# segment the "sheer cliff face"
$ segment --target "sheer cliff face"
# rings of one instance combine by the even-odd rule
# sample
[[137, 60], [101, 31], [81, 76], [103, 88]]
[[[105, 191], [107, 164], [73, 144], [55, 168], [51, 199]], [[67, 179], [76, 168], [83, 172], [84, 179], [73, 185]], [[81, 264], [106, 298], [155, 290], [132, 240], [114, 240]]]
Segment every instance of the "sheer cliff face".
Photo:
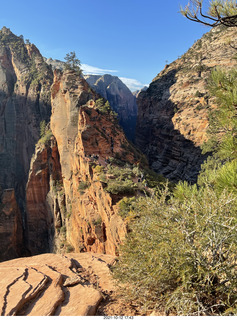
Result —
[[209, 98], [207, 87], [207, 81], [212, 69], [218, 66], [225, 68], [230, 68], [237, 62], [233, 59], [236, 52], [228, 43], [228, 38], [232, 43], [236, 43], [237, 35], [235, 28], [231, 28], [223, 30], [215, 28], [195, 43], [191, 49], [179, 59], [168, 65], [165, 68], [152, 82], [146, 92], [141, 92], [138, 97], [137, 101], [138, 105], [138, 114], [136, 134], [136, 143], [147, 155], [153, 169], [171, 179], [176, 180], [181, 180], [195, 181], [204, 157], [201, 153], [200, 145], [206, 140], [206, 130], [208, 126], [208, 109], [215, 106], [213, 100]]
[[[15, 243], [11, 246], [11, 252], [15, 251], [20, 254], [20, 246], [23, 251], [22, 239], [22, 224], [24, 224], [23, 205], [25, 194], [25, 188], [27, 181], [31, 158], [34, 152], [35, 144], [39, 138], [39, 127], [40, 121], [44, 120], [49, 121], [51, 111], [50, 102], [50, 87], [53, 79], [52, 74], [48, 66], [44, 63], [43, 59], [38, 50], [34, 45], [24, 43], [23, 39], [12, 34], [9, 29], [3, 28], [0, 32], [0, 185], [3, 190], [10, 189], [11, 196], [5, 197], [8, 193], [4, 191], [0, 200], [1, 222], [3, 226], [7, 226], [4, 232], [0, 227], [0, 238], [6, 239], [0, 242], [0, 260], [9, 250], [7, 243]], [[11, 206], [10, 215], [9, 217], [6, 213]], [[9, 218], [11, 216], [11, 224]]]
[[[66, 217], [62, 217], [63, 223], [65, 227], [66, 236], [77, 252], [81, 251], [85, 251], [99, 252], [111, 254], [116, 254], [119, 245], [126, 233], [126, 227], [121, 217], [117, 215], [116, 207], [110, 194], [105, 191], [102, 182], [100, 182], [98, 173], [95, 168], [99, 165], [106, 166], [106, 159], [116, 154], [120, 154], [123, 159], [129, 161], [133, 161], [133, 155], [128, 152], [122, 157], [122, 152], [124, 155], [124, 148], [128, 143], [123, 132], [112, 115], [99, 112], [94, 106], [94, 102], [98, 97], [93, 91], [89, 90], [89, 86], [85, 80], [78, 77], [72, 72], [68, 71], [63, 74], [60, 72], [55, 72], [54, 83], [52, 87], [52, 110], [51, 125], [52, 131], [57, 141], [62, 171], [63, 187], [65, 194]], [[73, 86], [69, 85], [72, 81]]]
[[131, 92], [123, 82], [117, 77], [107, 74], [102, 76], [98, 75], [86, 75], [85, 78], [92, 88], [103, 97], [108, 100], [113, 110], [118, 113], [120, 123], [127, 137], [132, 141], [134, 140], [137, 111], [136, 99]]
[[7, 29], [0, 30], [0, 185], [4, 188], [16, 188], [18, 193], [23, 189], [27, 180], [30, 162], [34, 150], [35, 144], [39, 138], [39, 124], [41, 120], [49, 120], [50, 116], [50, 87], [52, 83], [52, 74], [45, 63], [37, 48], [33, 45], [25, 45], [22, 39], [14, 35]]

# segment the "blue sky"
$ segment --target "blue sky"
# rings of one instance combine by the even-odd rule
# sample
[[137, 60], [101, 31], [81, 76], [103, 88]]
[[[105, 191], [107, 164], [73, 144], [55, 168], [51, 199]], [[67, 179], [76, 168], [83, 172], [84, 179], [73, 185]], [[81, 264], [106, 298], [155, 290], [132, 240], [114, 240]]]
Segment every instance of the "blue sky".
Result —
[[43, 0], [39, 1], [27, 0], [1, 0], [0, 27], [6, 26], [17, 35], [22, 35], [36, 45], [44, 57], [63, 60], [67, 52], [75, 51], [82, 64], [85, 73], [110, 73], [119, 77], [133, 90], [137, 89], [151, 82], [154, 77], [162, 70], [167, 62], [172, 62], [188, 50], [193, 43], [210, 29], [186, 19], [179, 13], [180, 5], [186, 5], [189, 0], [63, 0]]

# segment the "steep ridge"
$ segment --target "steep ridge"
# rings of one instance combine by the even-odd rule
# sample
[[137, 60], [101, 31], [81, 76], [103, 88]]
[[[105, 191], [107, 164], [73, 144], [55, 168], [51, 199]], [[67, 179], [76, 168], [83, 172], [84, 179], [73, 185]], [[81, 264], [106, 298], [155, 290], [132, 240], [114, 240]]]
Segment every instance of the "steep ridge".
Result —
[[213, 29], [196, 42], [183, 56], [165, 67], [165, 69], [154, 78], [147, 91], [140, 93], [137, 100], [138, 106], [138, 113], [136, 133], [136, 143], [141, 150], [147, 155], [151, 166], [155, 171], [173, 180], [187, 180], [192, 182], [196, 182], [196, 177], [205, 158], [201, 153], [200, 147], [206, 139], [206, 132], [208, 125], [208, 109], [215, 107], [214, 103], [208, 94], [207, 81], [213, 68], [220, 67], [228, 69], [235, 65], [235, 58], [236, 51], [230, 44], [236, 43], [237, 37], [237, 33], [235, 28], [229, 28], [219, 27]]
[[32, 44], [25, 44], [23, 38], [15, 36], [10, 30], [4, 27], [0, 32], [0, 185], [3, 191], [3, 195], [0, 199], [0, 213], [1, 217], [0, 240], [0, 260], [15, 257], [26, 253], [23, 243], [23, 236], [25, 228], [24, 204], [25, 202], [25, 189], [27, 181], [31, 158], [34, 152], [35, 145], [39, 138], [39, 129], [41, 120], [49, 121], [51, 112], [50, 101], [50, 88], [53, 79], [53, 75], [51, 70], [44, 61], [37, 48]]
[[66, 238], [74, 248], [76, 252], [85, 251], [100, 252], [110, 254], [116, 254], [119, 246], [126, 233], [126, 226], [122, 219], [117, 213], [115, 204], [119, 200], [119, 196], [114, 197], [105, 190], [106, 182], [100, 181], [100, 175], [110, 163], [110, 157], [117, 157], [128, 163], [135, 162], [134, 152], [128, 151], [129, 144], [114, 115], [112, 111], [100, 111], [96, 106], [95, 100], [98, 96], [92, 91], [86, 81], [70, 71], [63, 72], [55, 71], [54, 76], [54, 83], [52, 87], [52, 110], [51, 125], [52, 131], [57, 141], [62, 171], [63, 183], [62, 188], [65, 192], [65, 204], [67, 217], [64, 221], [64, 228], [59, 230], [64, 232]]
[[136, 100], [131, 92], [127, 87], [118, 77], [107, 74], [102, 76], [98, 75], [85, 75], [84, 77], [91, 87], [98, 93], [107, 100], [108, 100], [113, 110], [118, 113], [120, 125], [121, 125], [127, 137], [132, 141], [134, 141], [137, 112]]

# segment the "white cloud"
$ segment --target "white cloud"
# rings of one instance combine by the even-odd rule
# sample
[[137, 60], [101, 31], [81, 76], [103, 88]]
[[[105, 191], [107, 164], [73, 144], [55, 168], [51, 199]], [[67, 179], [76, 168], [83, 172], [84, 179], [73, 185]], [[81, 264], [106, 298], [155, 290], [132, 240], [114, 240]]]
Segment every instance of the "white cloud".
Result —
[[133, 92], [137, 90], [139, 90], [145, 86], [149, 86], [149, 84], [143, 84], [139, 81], [135, 79], [122, 77], [119, 77], [122, 82], [125, 83], [126, 86]]
[[102, 75], [106, 73], [115, 73], [119, 71], [115, 70], [104, 69], [92, 66], [85, 64], [81, 64], [81, 68], [82, 68], [84, 74], [87, 75], [91, 74], [96, 75]]
[[[119, 71], [117, 70], [104, 69], [85, 64], [81, 64], [81, 67], [83, 71], [83, 74], [88, 75], [103, 75], [107, 73], [111, 74], [112, 73], [116, 73]], [[133, 92], [137, 90], [139, 90], [145, 86], [150, 86], [147, 84], [143, 84], [139, 81], [135, 79], [123, 77], [119, 77], [122, 82]]]

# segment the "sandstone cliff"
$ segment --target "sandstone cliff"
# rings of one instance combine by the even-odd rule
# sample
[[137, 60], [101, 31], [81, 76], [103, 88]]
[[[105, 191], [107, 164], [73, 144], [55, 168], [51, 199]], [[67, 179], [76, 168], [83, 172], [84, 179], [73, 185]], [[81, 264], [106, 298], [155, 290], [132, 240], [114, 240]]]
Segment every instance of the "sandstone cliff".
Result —
[[[3, 228], [0, 232], [0, 259], [5, 259], [9, 249], [7, 243], [15, 243], [11, 247], [13, 252], [18, 256], [24, 252], [24, 246], [21, 241], [23, 237], [25, 224], [24, 208], [25, 198], [25, 189], [27, 181], [31, 158], [34, 152], [35, 145], [39, 138], [39, 130], [41, 120], [49, 121], [51, 112], [50, 101], [50, 87], [52, 83], [53, 77], [51, 70], [44, 61], [37, 48], [32, 44], [25, 44], [23, 38], [15, 36], [10, 30], [4, 27], [0, 32], [0, 185], [3, 190], [7, 190], [12, 189], [11, 196], [5, 196], [11, 192], [4, 192], [1, 207], [9, 207], [9, 216], [6, 222], [6, 210], [1, 211]], [[8, 226], [4, 230], [6, 223]]]
[[[204, 161], [205, 157], [201, 152], [200, 146], [206, 140], [206, 132], [208, 125], [208, 109], [214, 107], [214, 102], [209, 98], [207, 87], [207, 81], [212, 69], [218, 66], [225, 68], [231, 68], [236, 62], [234, 58], [236, 51], [233, 46], [237, 39], [237, 33], [235, 28], [214, 28], [194, 44], [182, 57], [165, 67], [165, 69], [154, 78], [147, 91], [140, 93], [137, 100], [138, 106], [138, 113], [136, 137], [136, 143], [140, 148], [148, 157], [150, 164], [154, 170], [173, 180], [186, 180], [194, 182], [200, 169], [200, 165]], [[227, 41], [233, 42], [231, 46]]]
[[107, 100], [108, 100], [113, 110], [118, 113], [120, 124], [124, 130], [127, 137], [132, 141], [134, 141], [137, 112], [136, 100], [131, 92], [127, 87], [118, 77], [107, 74], [102, 76], [98, 75], [86, 75], [85, 78], [86, 80], [94, 90]]

